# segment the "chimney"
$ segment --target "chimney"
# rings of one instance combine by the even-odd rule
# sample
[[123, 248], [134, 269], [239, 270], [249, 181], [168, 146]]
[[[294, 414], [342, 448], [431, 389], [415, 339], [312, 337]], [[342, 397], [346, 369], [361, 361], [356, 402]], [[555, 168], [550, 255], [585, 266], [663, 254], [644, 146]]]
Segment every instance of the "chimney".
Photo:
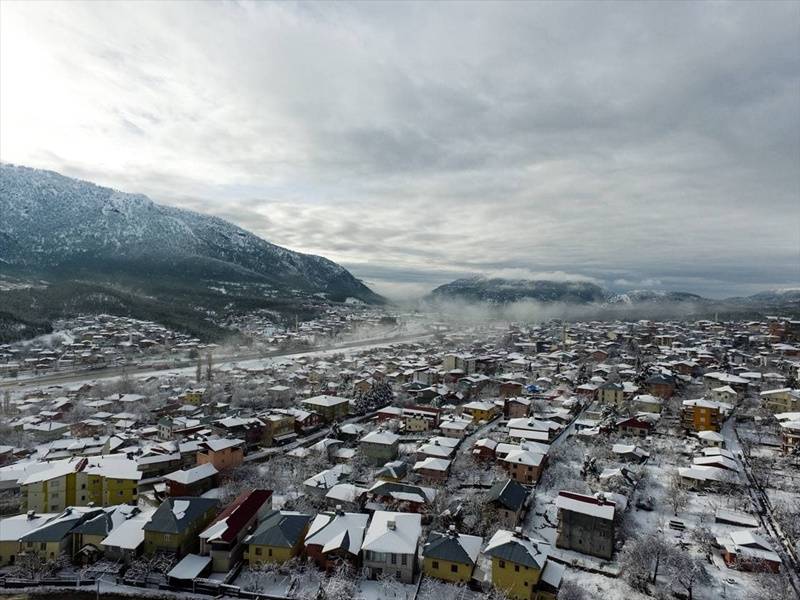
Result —
[[36, 514], [34, 510], [29, 510], [27, 513], [27, 519], [30, 520], [31, 520], [35, 518]]
[[341, 504], [337, 504], [335, 508], [335, 511], [336, 515], [343, 515], [344, 513], [343, 508]]
[[448, 534], [452, 537], [457, 537], [457, 534], [455, 525], [451, 524], [448, 528]]
[[394, 519], [391, 519], [387, 521], [387, 529], [392, 531], [396, 529], [396, 523]]
[[95, 507], [95, 503], [94, 501], [90, 501], [87, 505], [89, 508], [93, 508]]

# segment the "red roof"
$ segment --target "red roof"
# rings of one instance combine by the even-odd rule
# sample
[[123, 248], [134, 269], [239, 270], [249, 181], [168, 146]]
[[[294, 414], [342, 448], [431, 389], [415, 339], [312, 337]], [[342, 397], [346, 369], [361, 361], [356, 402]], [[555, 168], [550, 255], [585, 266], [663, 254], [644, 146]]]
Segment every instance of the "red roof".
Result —
[[271, 490], [259, 489], [246, 491], [241, 494], [223, 510], [211, 524], [206, 529], [223, 520], [227, 519], [227, 529], [218, 537], [226, 542], [232, 542], [241, 531], [259, 511], [264, 504], [269, 501], [273, 493]]

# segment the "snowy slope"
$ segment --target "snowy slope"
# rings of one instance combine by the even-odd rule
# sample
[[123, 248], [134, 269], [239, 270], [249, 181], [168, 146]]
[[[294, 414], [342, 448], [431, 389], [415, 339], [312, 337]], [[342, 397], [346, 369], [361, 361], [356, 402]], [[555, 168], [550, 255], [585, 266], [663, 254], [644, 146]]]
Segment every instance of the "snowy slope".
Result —
[[0, 263], [24, 271], [56, 273], [67, 277], [71, 272], [90, 273], [122, 270], [139, 273], [165, 273], [178, 278], [258, 281], [270, 284], [277, 289], [297, 289], [311, 293], [326, 293], [333, 299], [357, 298], [367, 302], [381, 302], [380, 298], [342, 267], [322, 257], [294, 252], [268, 242], [222, 219], [157, 204], [145, 196], [120, 192], [46, 171], [0, 164]]

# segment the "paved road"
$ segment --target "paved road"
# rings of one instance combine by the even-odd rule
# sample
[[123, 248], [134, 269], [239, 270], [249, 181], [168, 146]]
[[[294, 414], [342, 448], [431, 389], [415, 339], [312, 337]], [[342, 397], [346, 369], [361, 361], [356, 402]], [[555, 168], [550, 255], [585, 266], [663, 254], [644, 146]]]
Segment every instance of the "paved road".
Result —
[[[180, 369], [191, 370], [195, 368], [196, 360], [189, 360], [176, 363], [166, 368], [140, 369], [130, 366], [110, 367], [102, 369], [53, 373], [31, 378], [5, 379], [0, 382], [0, 390], [6, 388], [37, 387], [44, 385], [57, 385], [80, 381], [91, 381], [119, 377], [127, 373], [131, 377], [139, 378], [170, 373]], [[244, 361], [299, 356], [307, 356], [326, 352], [359, 348], [370, 348], [421, 340], [433, 337], [433, 333], [426, 333], [346, 342], [312, 348], [301, 351], [279, 351], [267, 353], [255, 352], [214, 357], [215, 368], [222, 366]]]
[[800, 582], [798, 578], [800, 567], [788, 545], [792, 542], [786, 538], [779, 529], [774, 519], [771, 503], [766, 491], [756, 480], [753, 475], [747, 457], [742, 449], [736, 427], [736, 416], [732, 415], [724, 424], [721, 431], [727, 447], [734, 455], [742, 471], [746, 475], [748, 491], [754, 504], [758, 509], [758, 516], [764, 529], [772, 539], [773, 546], [777, 551], [782, 560], [790, 583], [800, 598]]

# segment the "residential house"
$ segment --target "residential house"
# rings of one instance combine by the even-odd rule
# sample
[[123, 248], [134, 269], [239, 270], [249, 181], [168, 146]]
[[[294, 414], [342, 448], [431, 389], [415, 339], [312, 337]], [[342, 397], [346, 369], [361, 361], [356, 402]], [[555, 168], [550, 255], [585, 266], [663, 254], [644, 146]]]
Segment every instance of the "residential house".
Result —
[[262, 441], [263, 445], [270, 447], [289, 443], [297, 438], [295, 416], [285, 411], [272, 411], [261, 416], [264, 426]]
[[651, 433], [655, 426], [655, 420], [650, 416], [651, 412], [643, 415], [618, 419], [615, 424], [617, 431], [624, 435], [630, 435], [640, 437], [645, 437]]
[[418, 461], [413, 465], [412, 470], [421, 477], [425, 481], [441, 483], [445, 482], [449, 476], [451, 461], [439, 458], [426, 457], [424, 460]]
[[361, 451], [366, 459], [372, 464], [377, 465], [382, 465], [397, 458], [398, 454], [400, 436], [387, 430], [378, 429], [365, 435], [359, 440], [359, 444]]
[[467, 583], [471, 580], [483, 540], [482, 537], [458, 533], [453, 525], [446, 533], [431, 532], [422, 550], [423, 564], [423, 572], [428, 576], [454, 583]]
[[110, 532], [101, 542], [103, 553], [107, 559], [128, 564], [140, 556], [144, 548], [144, 527], [153, 515], [156, 509], [147, 509], [129, 518], [114, 528]]
[[482, 461], [489, 461], [495, 459], [495, 452], [498, 442], [490, 438], [481, 438], [474, 443], [472, 450], [472, 455], [475, 460]]
[[128, 519], [135, 517], [140, 511], [138, 507], [123, 504], [106, 508], [95, 515], [88, 518], [74, 528], [71, 533], [72, 541], [71, 556], [76, 560], [84, 564], [94, 562], [103, 551], [102, 541], [117, 527]]
[[684, 400], [682, 404], [681, 421], [683, 429], [687, 431], [702, 431], [706, 430], [719, 431], [721, 427], [722, 418], [721, 416], [720, 403], [703, 399], [697, 399], [693, 400]]
[[217, 499], [188, 497], [173, 497], [163, 501], [143, 528], [145, 535], [145, 541], [144, 550], [145, 554], [151, 555], [161, 551], [174, 553], [181, 556], [198, 549], [198, 535], [213, 518], [217, 514], [218, 503]]
[[530, 399], [516, 396], [512, 397], [506, 397], [504, 401], [503, 412], [505, 418], [524, 418], [529, 415], [531, 403]]
[[328, 395], [321, 395], [302, 400], [302, 405], [308, 409], [318, 413], [324, 421], [329, 423], [346, 418], [350, 410], [350, 400], [346, 398]]
[[369, 516], [361, 513], [347, 513], [338, 509], [334, 512], [324, 512], [317, 515], [311, 525], [305, 538], [305, 551], [309, 558], [315, 562], [320, 569], [330, 571], [343, 561], [358, 567], [358, 561]]
[[56, 517], [59, 513], [51, 513], [37, 514], [34, 510], [22, 514], [7, 516], [0, 518], [0, 566], [13, 565], [20, 550], [20, 539], [32, 531], [37, 529]]
[[493, 586], [514, 600], [555, 600], [559, 589], [564, 567], [548, 560], [550, 545], [543, 540], [535, 540], [523, 534], [519, 529], [514, 531], [500, 530], [495, 533], [484, 550], [484, 554], [491, 559], [491, 578]]
[[448, 415], [441, 419], [439, 427], [440, 430], [444, 436], [458, 439], [465, 437], [466, 434], [473, 422], [471, 418], [463, 418], [452, 415]]
[[509, 452], [501, 461], [513, 480], [526, 485], [532, 485], [538, 481], [546, 464], [546, 454], [538, 453], [522, 449]]
[[303, 541], [308, 531], [313, 516], [297, 512], [283, 511], [271, 511], [258, 526], [254, 532], [245, 538], [244, 542], [247, 546], [245, 557], [251, 566], [266, 563], [282, 563], [300, 555], [303, 548]]
[[398, 460], [394, 461], [388, 462], [375, 474], [376, 479], [387, 481], [399, 482], [406, 478], [409, 469], [408, 464], [402, 460]]
[[486, 401], [473, 401], [463, 405], [463, 413], [471, 417], [473, 423], [478, 423], [482, 421], [488, 422], [496, 417], [498, 413], [498, 408], [494, 403]]
[[77, 481], [77, 474], [87, 467], [88, 460], [83, 458], [53, 461], [47, 464], [46, 468], [32, 472], [20, 481], [21, 503], [21, 509], [25, 512], [33, 510], [38, 513], [64, 511], [68, 506], [87, 505], [89, 501], [89, 493], [85, 486], [80, 490]]
[[650, 377], [645, 381], [649, 394], [664, 399], [669, 399], [674, 395], [675, 389], [675, 381], [674, 377], [661, 374], [657, 374]]
[[411, 484], [387, 481], [376, 481], [367, 491], [367, 500], [366, 508], [374, 510], [382, 510], [391, 509], [398, 512], [407, 512], [426, 513], [438, 494], [435, 489]]
[[393, 577], [404, 583], [413, 583], [417, 567], [417, 551], [422, 530], [421, 515], [413, 513], [375, 511], [362, 543], [363, 566], [372, 578], [384, 576]]
[[216, 487], [218, 475], [217, 469], [210, 463], [206, 463], [187, 470], [178, 470], [164, 476], [168, 496], [200, 496], [210, 489]]
[[638, 411], [650, 413], [660, 413], [662, 409], [664, 400], [660, 397], [649, 394], [640, 394], [633, 397], [632, 402], [634, 409]]
[[717, 543], [722, 549], [722, 556], [725, 563], [729, 568], [745, 571], [779, 573], [782, 562], [780, 557], [769, 542], [761, 536], [749, 530], [738, 530], [717, 538]]
[[617, 406], [621, 406], [624, 400], [624, 386], [620, 383], [610, 382], [606, 382], [597, 387], [597, 396], [599, 401], [604, 404], [609, 404]]
[[781, 443], [781, 449], [784, 454], [789, 455], [797, 452], [800, 447], [800, 413], [787, 413], [785, 414], [796, 415], [796, 418], [792, 419], [787, 418], [780, 421]]
[[272, 490], [254, 489], [242, 493], [217, 516], [212, 523], [199, 534], [201, 554], [210, 554], [212, 561], [212, 570], [216, 572], [227, 572], [243, 558], [245, 547], [244, 540], [272, 510]]
[[605, 499], [602, 494], [593, 496], [561, 491], [557, 496], [555, 504], [558, 511], [558, 521], [556, 547], [568, 549], [610, 560], [613, 554], [614, 546], [616, 503]]
[[721, 448], [724, 444], [724, 437], [718, 432], [711, 430], [704, 430], [697, 433], [697, 436], [701, 444], [708, 447], [717, 447]]
[[612, 447], [612, 453], [622, 462], [642, 463], [649, 458], [650, 454], [635, 444], [614, 444]]
[[780, 389], [770, 390], [759, 393], [765, 407], [775, 413], [790, 412], [795, 412], [800, 411], [800, 390], [794, 390], [790, 388], [784, 388]]
[[95, 516], [102, 512], [103, 508], [77, 507], [72, 506], [66, 508], [55, 517], [46, 521], [40, 526], [27, 532], [19, 538], [18, 554], [34, 554], [44, 560], [54, 560], [63, 553], [67, 553], [71, 558], [72, 542], [72, 533], [75, 528], [86, 520]]
[[243, 439], [247, 447], [250, 448], [260, 445], [265, 437], [266, 424], [261, 419], [253, 417], [248, 417], [228, 416], [214, 422], [213, 429], [220, 435], [226, 437], [235, 437]]
[[730, 386], [726, 385], [711, 389], [711, 399], [715, 401], [731, 404], [735, 404], [739, 398], [739, 393]]
[[496, 482], [490, 489], [487, 494], [487, 504], [496, 514], [496, 520], [501, 526], [509, 528], [515, 528], [524, 514], [527, 505], [528, 489], [518, 482], [513, 479], [507, 479], [509, 480]]
[[404, 407], [401, 415], [403, 432], [420, 432], [429, 431], [439, 426], [440, 413], [440, 409], [436, 408], [420, 406]]
[[209, 464], [213, 465], [219, 472], [223, 472], [231, 470], [242, 464], [244, 456], [244, 441], [239, 439], [211, 439], [200, 443], [197, 452], [197, 465]]

